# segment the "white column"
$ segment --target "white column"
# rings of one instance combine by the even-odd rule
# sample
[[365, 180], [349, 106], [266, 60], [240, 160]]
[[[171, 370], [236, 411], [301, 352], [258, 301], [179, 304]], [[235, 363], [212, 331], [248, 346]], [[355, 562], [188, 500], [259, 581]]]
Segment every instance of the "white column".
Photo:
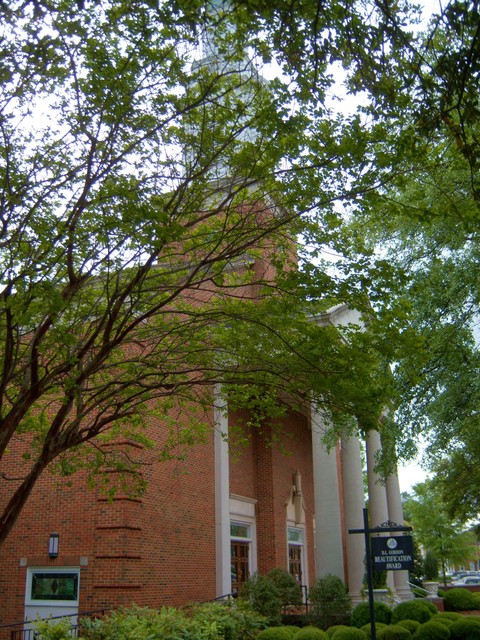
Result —
[[365, 571], [365, 540], [363, 534], [348, 534], [349, 529], [363, 529], [363, 510], [365, 506], [363, 484], [362, 464], [359, 438], [353, 436], [348, 438], [342, 438], [341, 447], [342, 473], [343, 485], [344, 517], [346, 536], [347, 574], [349, 594], [353, 604], [359, 603], [363, 599], [361, 593]]
[[317, 579], [327, 574], [333, 574], [345, 580], [344, 571], [339, 476], [337, 462], [336, 449], [329, 452], [322, 441], [325, 431], [325, 424], [324, 419], [316, 406], [312, 404], [312, 435], [315, 523], [316, 549], [315, 555], [316, 575]]
[[216, 597], [231, 594], [230, 530], [229, 477], [229, 454], [227, 437], [228, 433], [228, 411], [226, 401], [221, 394], [221, 385], [215, 385], [214, 390], [214, 444], [215, 466], [215, 526], [216, 560]]
[[[387, 477], [386, 484], [386, 489], [388, 506], [389, 520], [400, 525], [404, 526], [404, 520], [398, 476], [396, 473]], [[401, 600], [407, 600], [412, 599], [414, 595], [408, 583], [409, 579], [409, 572], [405, 570], [393, 572], [394, 583], [396, 592]], [[395, 533], [395, 535], [401, 535], [401, 533]]]
[[[368, 430], [366, 437], [367, 469], [369, 501], [369, 515], [370, 527], [376, 527], [388, 521], [389, 517], [387, 499], [386, 488], [382, 481], [380, 476], [375, 471], [376, 460], [377, 452], [381, 452], [381, 441], [379, 432], [375, 430]], [[393, 576], [391, 570], [387, 574], [387, 585], [394, 593], [395, 589]]]

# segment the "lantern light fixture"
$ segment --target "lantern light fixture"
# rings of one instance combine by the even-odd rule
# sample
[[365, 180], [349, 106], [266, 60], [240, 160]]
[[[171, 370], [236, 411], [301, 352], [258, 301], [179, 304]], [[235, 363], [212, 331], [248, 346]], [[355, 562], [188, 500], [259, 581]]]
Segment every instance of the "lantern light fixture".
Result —
[[48, 554], [50, 558], [54, 559], [58, 557], [59, 553], [59, 534], [54, 532], [50, 534], [48, 546]]

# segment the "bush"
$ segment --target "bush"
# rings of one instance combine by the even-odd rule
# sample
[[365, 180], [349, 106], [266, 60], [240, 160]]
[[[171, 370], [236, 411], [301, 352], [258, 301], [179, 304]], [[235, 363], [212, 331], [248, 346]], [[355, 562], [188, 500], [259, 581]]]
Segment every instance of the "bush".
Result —
[[337, 630], [342, 629], [349, 629], [350, 627], [346, 625], [333, 625], [326, 630], [327, 635], [331, 638]]
[[323, 629], [336, 625], [349, 623], [352, 609], [351, 602], [346, 588], [342, 580], [337, 575], [329, 574], [316, 581], [309, 591], [309, 598], [311, 605], [311, 618], [313, 622]]
[[289, 628], [281, 626], [274, 626], [263, 630], [257, 636], [258, 640], [292, 640], [294, 634]]
[[416, 631], [413, 636], [414, 640], [449, 640], [450, 636], [450, 632], [447, 626], [446, 626], [440, 622], [430, 620], [430, 621], [420, 625]]
[[[353, 610], [351, 618], [351, 624], [356, 627], [361, 628], [370, 621], [370, 607], [368, 602], [363, 602], [355, 606]], [[375, 622], [389, 624], [391, 620], [392, 612], [389, 606], [382, 602], [374, 602]]]
[[448, 611], [446, 612], [439, 612], [432, 617], [432, 620], [448, 620], [452, 622], [461, 618], [462, 618], [461, 614], [460, 614], [456, 612]]
[[475, 609], [480, 609], [480, 592], [472, 592], [472, 594], [475, 606]]
[[[361, 630], [366, 634], [368, 639], [371, 640], [371, 625], [372, 624], [368, 623], [361, 627]], [[375, 624], [376, 636], [378, 636], [378, 633], [380, 629], [384, 628], [389, 625], [380, 622], [380, 623], [376, 622]]]
[[479, 622], [468, 617], [461, 617], [461, 619], [454, 621], [449, 628], [451, 640], [480, 640], [480, 622]]
[[326, 632], [314, 626], [307, 626], [302, 629], [298, 630], [294, 636], [294, 640], [329, 640], [329, 637]]
[[423, 566], [425, 578], [428, 581], [435, 581], [438, 579], [439, 571], [439, 564], [438, 559], [434, 553], [429, 550], [426, 554]]
[[44, 620], [35, 622], [34, 625], [35, 632], [34, 637], [40, 640], [71, 640], [72, 636], [72, 626], [70, 618], [66, 618], [58, 621], [48, 620]]
[[447, 592], [446, 590], [439, 588], [437, 592], [438, 596], [439, 597], [444, 598]]
[[226, 640], [253, 640], [256, 636], [259, 630], [264, 629], [267, 623], [266, 619], [255, 611], [248, 605], [239, 606], [235, 605], [231, 606], [225, 603], [216, 602], [197, 605], [193, 605], [189, 612], [189, 617], [201, 626], [215, 623], [220, 637]]
[[[81, 637], [85, 640], [124, 640], [128, 639], [143, 640], [158, 638], [165, 640], [218, 640], [222, 637], [226, 640], [254, 640], [259, 630], [266, 626], [266, 619], [248, 607], [216, 603], [194, 606], [187, 611], [164, 607], [158, 610], [133, 606], [113, 611], [108, 617], [92, 620], [81, 620]], [[54, 640], [51, 636], [43, 640]], [[71, 640], [70, 634], [67, 640]]]
[[415, 620], [421, 623], [427, 622], [432, 616], [432, 612], [424, 600], [409, 600], [396, 605], [392, 611], [392, 617], [391, 622], [394, 624], [400, 620], [408, 619]]
[[249, 602], [253, 610], [266, 617], [271, 626], [279, 625], [281, 621], [282, 600], [278, 589], [274, 582], [266, 576], [262, 576], [257, 574], [253, 574], [242, 587], [239, 596], [240, 600]]
[[442, 624], [448, 628], [453, 622], [454, 621], [443, 617], [433, 616], [430, 621]]
[[337, 630], [332, 637], [332, 640], [367, 640], [367, 635], [362, 630], [358, 628], [346, 626]]
[[475, 601], [471, 592], [467, 589], [459, 587], [461, 588], [453, 588], [447, 591], [444, 601], [444, 606], [447, 611], [452, 611], [471, 610], [475, 609]]
[[421, 623], [416, 620], [405, 619], [403, 620], [399, 620], [396, 624], [405, 628], [409, 630], [412, 635], [414, 634], [414, 633], [420, 625]]
[[302, 591], [300, 586], [289, 572], [281, 568], [276, 568], [266, 573], [266, 578], [272, 581], [275, 585], [278, 591], [281, 602], [283, 606], [288, 605], [298, 605], [302, 604]]
[[432, 613], [430, 614], [435, 615], [438, 613], [438, 609], [434, 603], [430, 600], [426, 598], [421, 599], [423, 600], [418, 600]]
[[377, 636], [378, 640], [411, 640], [412, 637], [410, 631], [403, 627], [398, 625], [389, 625], [379, 630]]

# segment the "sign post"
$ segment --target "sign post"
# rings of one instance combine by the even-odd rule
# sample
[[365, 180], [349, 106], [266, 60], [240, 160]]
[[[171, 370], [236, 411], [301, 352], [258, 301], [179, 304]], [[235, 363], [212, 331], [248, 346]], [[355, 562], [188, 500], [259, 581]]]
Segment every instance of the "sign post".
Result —
[[412, 527], [402, 526], [392, 522], [386, 522], [379, 526], [370, 529], [368, 519], [368, 511], [365, 507], [363, 511], [364, 529], [349, 529], [348, 534], [364, 534], [366, 553], [366, 567], [371, 633], [371, 639], [376, 640], [375, 613], [373, 590], [373, 570], [381, 571], [388, 570], [408, 570], [413, 569], [413, 545], [411, 536], [384, 536], [371, 539], [369, 535], [373, 533], [400, 532], [412, 531]]

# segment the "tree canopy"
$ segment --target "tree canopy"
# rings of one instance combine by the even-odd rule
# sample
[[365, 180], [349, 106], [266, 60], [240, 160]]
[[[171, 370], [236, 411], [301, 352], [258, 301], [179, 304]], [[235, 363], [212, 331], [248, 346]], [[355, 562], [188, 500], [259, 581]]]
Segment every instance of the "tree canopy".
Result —
[[[105, 463], [105, 451], [97, 444], [122, 434], [147, 441], [142, 428], [151, 412], [167, 414], [177, 404], [211, 406], [211, 386], [219, 382], [232, 403], [271, 417], [279, 413], [278, 394], [296, 404], [316, 398], [338, 426], [354, 417], [363, 429], [378, 427], [383, 408], [401, 403], [401, 422], [384, 421], [384, 438], [394, 438], [408, 454], [420, 429], [446, 435], [442, 405], [450, 409], [457, 364], [465, 386], [478, 355], [469, 330], [478, 305], [478, 281], [474, 271], [478, 217], [477, 144], [478, 4], [451, 1], [422, 34], [414, 29], [417, 11], [406, 2], [283, 0], [277, 2], [166, 0], [22, 0], [0, 3], [1, 30], [0, 107], [0, 355], [0, 479], [4, 509], [0, 519], [0, 542], [8, 534], [38, 478], [48, 466], [66, 475], [83, 466], [94, 472]], [[343, 303], [362, 312], [367, 326], [338, 329], [313, 320], [333, 304]], [[331, 107], [339, 97], [334, 75], [340, 68], [359, 107], [346, 113]], [[200, 429], [198, 420], [177, 437], [188, 443]], [[113, 451], [108, 464], [130, 465]], [[325, 247], [337, 255], [334, 266], [324, 258]], [[386, 363], [395, 362], [396, 388]], [[19, 442], [24, 458], [15, 459]]]
[[[243, 2], [222, 8], [218, 3], [123, 1], [84, 2], [34, 0], [1, 3], [0, 194], [1, 353], [0, 444], [2, 503], [0, 542], [9, 533], [39, 476], [48, 468], [66, 476], [83, 467], [93, 475], [106, 464], [129, 470], [135, 462], [104, 443], [123, 437], [152, 444], [143, 428], [152, 412], [164, 416], [166, 448], [193, 441], [202, 430], [197, 413], [193, 422], [168, 426], [168, 413], [179, 406], [212, 407], [212, 385], [220, 383], [233, 406], [244, 406], [260, 415], [278, 415], [278, 394], [296, 404], [317, 396], [330, 416], [364, 415], [374, 424], [389, 393], [379, 374], [382, 357], [355, 328], [342, 331], [311, 320], [333, 303], [346, 302], [349, 285], [344, 279], [317, 273], [295, 269], [297, 234], [314, 232], [317, 246], [330, 242], [340, 218], [334, 202], [354, 198], [371, 183], [357, 173], [358, 123], [332, 117], [325, 105], [325, 93], [333, 81], [325, 71], [339, 39], [350, 39], [339, 28], [350, 16], [319, 13], [312, 3], [303, 3], [292, 13], [289, 3], [254, 10]], [[257, 66], [274, 60], [283, 73], [267, 83]], [[325, 25], [332, 31], [328, 51], [317, 49]], [[308, 49], [315, 52], [314, 64], [301, 58]], [[354, 306], [367, 308], [363, 291]]]
[[435, 488], [431, 480], [413, 486], [412, 494], [408, 495], [404, 503], [406, 512], [412, 525], [415, 536], [418, 541], [424, 548], [426, 553], [431, 552], [441, 565], [444, 584], [446, 581], [447, 565], [453, 565], [466, 563], [472, 555], [471, 536], [460, 520], [453, 520], [448, 512], [440, 494]]

